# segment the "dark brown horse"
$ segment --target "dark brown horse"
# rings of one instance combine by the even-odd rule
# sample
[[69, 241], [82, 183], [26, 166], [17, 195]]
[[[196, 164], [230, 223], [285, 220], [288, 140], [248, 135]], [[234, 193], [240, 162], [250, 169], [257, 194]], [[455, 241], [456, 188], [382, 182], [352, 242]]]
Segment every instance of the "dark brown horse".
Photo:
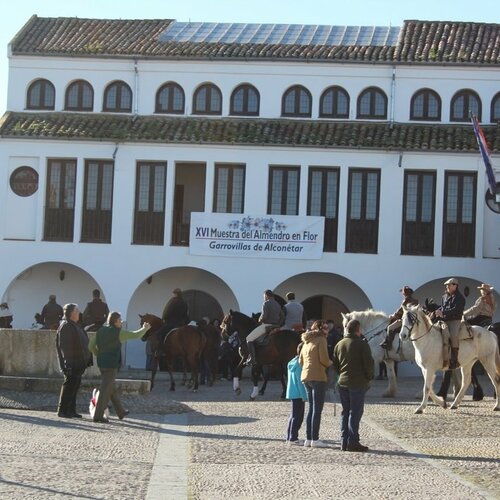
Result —
[[142, 338], [150, 343], [153, 359], [152, 367], [151, 390], [154, 384], [154, 379], [157, 369], [159, 356], [164, 353], [166, 364], [170, 377], [170, 390], [175, 392], [175, 384], [172, 372], [175, 360], [180, 357], [191, 373], [191, 378], [193, 382], [193, 390], [195, 393], [198, 389], [198, 378], [200, 363], [206, 344], [206, 338], [204, 333], [196, 326], [186, 325], [176, 328], [168, 332], [162, 344], [156, 334], [157, 330], [163, 325], [163, 321], [156, 316], [148, 313], [144, 315], [139, 315], [141, 319], [141, 325], [146, 322], [150, 323], [151, 328]]
[[[296, 332], [292, 330], [279, 330], [269, 334], [263, 342], [259, 341], [256, 342], [256, 366], [252, 367], [252, 380], [254, 385], [250, 399], [254, 400], [258, 393], [262, 395], [265, 388], [265, 384], [259, 392], [258, 383], [259, 379], [264, 367], [271, 365], [278, 367], [280, 371], [283, 390], [282, 396], [283, 398], [286, 391], [286, 385], [284, 377], [286, 371], [287, 363], [297, 354], [297, 347], [300, 342], [300, 335]], [[246, 338], [257, 325], [256, 317], [250, 317], [240, 312], [230, 310], [229, 314], [225, 316], [221, 326], [228, 336], [237, 331], [242, 348], [240, 349], [241, 359], [240, 364], [246, 357]]]

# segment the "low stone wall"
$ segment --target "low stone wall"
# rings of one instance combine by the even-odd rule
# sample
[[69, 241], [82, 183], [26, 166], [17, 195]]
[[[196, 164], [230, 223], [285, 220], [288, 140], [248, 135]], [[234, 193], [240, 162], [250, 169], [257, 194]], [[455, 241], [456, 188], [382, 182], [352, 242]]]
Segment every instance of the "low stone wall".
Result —
[[[60, 374], [57, 354], [55, 344], [56, 331], [52, 330], [32, 330], [0, 329], [0, 375], [17, 376], [33, 376], [46, 377], [56, 376]], [[98, 368], [94, 365], [86, 370], [84, 377], [94, 377], [99, 378], [100, 374]], [[90, 332], [89, 337], [91, 338], [95, 333]]]

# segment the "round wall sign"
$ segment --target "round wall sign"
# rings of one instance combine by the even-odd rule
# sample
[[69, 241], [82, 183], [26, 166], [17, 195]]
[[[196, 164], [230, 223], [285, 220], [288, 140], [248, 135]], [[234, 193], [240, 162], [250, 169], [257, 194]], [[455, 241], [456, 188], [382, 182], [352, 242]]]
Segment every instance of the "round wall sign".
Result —
[[31, 167], [26, 166], [22, 166], [15, 169], [10, 176], [10, 185], [13, 192], [19, 196], [26, 197], [33, 195], [37, 190], [39, 177], [37, 172]]
[[498, 195], [496, 193], [500, 193], [500, 182], [496, 182], [496, 192], [495, 195], [492, 194], [489, 189], [486, 192], [485, 197], [485, 201], [488, 208], [492, 211], [498, 214], [500, 214], [500, 202], [497, 201], [497, 197]]

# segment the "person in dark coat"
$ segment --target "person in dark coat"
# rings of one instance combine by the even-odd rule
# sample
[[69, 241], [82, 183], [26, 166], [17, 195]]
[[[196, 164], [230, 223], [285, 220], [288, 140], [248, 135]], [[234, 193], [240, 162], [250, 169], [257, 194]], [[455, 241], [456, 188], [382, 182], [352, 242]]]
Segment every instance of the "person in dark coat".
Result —
[[49, 295], [49, 301], [43, 308], [40, 317], [41, 324], [42, 324], [44, 329], [57, 329], [61, 320], [63, 316], [63, 309], [56, 301], [56, 295]]
[[172, 329], [185, 325], [189, 322], [188, 310], [188, 306], [182, 295], [182, 292], [180, 288], [175, 288], [173, 291], [174, 296], [169, 300], [165, 308], [163, 316], [164, 325], [159, 329], [156, 332], [161, 345], [162, 345], [166, 335]]
[[106, 303], [101, 300], [100, 295], [100, 291], [96, 288], [92, 293], [93, 298], [92, 302], [87, 303], [83, 316], [82, 322], [84, 327], [92, 325], [96, 327], [92, 330], [96, 330], [102, 326], [103, 326], [106, 321], [107, 317], [109, 313], [109, 309]]
[[337, 344], [334, 350], [333, 366], [338, 376], [339, 393], [342, 406], [341, 451], [366, 452], [368, 448], [360, 443], [359, 430], [360, 421], [364, 410], [365, 394], [374, 375], [374, 363], [370, 348], [362, 333], [359, 321], [355, 320], [350, 320], [346, 327], [346, 332], [343, 339]]
[[12, 328], [13, 315], [12, 314], [9, 309], [8, 304], [9, 303], [5, 302], [0, 304], [0, 328]]
[[78, 323], [80, 311], [77, 305], [71, 303], [65, 305], [63, 310], [64, 318], [61, 322], [57, 331], [56, 340], [56, 347], [59, 360], [59, 366], [64, 375], [64, 380], [61, 388], [58, 406], [58, 416], [64, 418], [80, 418], [83, 416], [76, 412], [76, 405], [77, 393], [80, 386], [82, 376], [86, 369], [91, 363], [92, 357], [89, 348], [89, 340], [87, 334]]

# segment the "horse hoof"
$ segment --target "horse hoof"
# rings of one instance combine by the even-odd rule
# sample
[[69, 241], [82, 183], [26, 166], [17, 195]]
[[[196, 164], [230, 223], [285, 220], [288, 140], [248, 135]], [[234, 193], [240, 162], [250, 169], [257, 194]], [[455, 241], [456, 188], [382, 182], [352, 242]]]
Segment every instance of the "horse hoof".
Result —
[[257, 393], [261, 396], [265, 395], [264, 394], [264, 391], [261, 390]]
[[235, 390], [235, 394], [239, 396], [241, 393], [242, 392], [240, 388], [238, 388]]
[[193, 393], [197, 393], [199, 391], [197, 389], [193, 389], [192, 391]]
[[387, 398], [393, 398], [396, 396], [392, 393], [388, 392], [384, 392], [382, 395], [382, 397]]
[[458, 406], [456, 405], [451, 405], [450, 408], [450, 410], [454, 410], [458, 409]]
[[499, 408], [498, 406], [494, 408], [493, 411], [500, 411], [500, 406]]
[[422, 409], [418, 409], [413, 413], [418, 414], [422, 414], [423, 412], [423, 410]]
[[255, 397], [250, 397], [249, 400], [251, 401], [255, 401]]

